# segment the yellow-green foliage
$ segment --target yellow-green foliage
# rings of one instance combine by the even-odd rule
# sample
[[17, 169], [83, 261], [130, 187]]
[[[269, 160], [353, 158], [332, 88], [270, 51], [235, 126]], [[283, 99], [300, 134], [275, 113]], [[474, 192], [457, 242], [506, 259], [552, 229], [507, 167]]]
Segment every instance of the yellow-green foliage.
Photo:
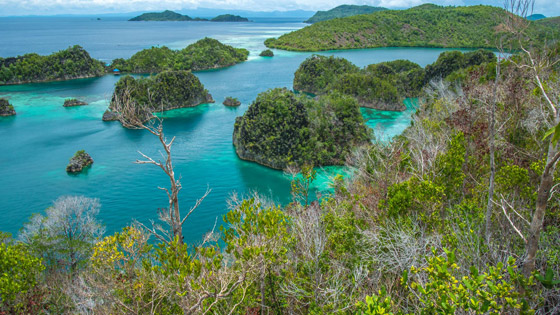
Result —
[[42, 264], [42, 260], [33, 256], [22, 244], [10, 244], [3, 242], [0, 245], [0, 311], [17, 312], [23, 305], [27, 303], [26, 294], [38, 284], [38, 277], [45, 268]]

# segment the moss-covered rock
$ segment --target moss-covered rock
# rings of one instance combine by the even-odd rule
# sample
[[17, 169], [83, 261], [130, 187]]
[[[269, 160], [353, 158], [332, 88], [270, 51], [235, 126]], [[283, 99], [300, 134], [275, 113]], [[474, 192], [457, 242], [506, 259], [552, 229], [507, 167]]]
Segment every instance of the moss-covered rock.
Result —
[[259, 56], [266, 57], [273, 57], [274, 55], [273, 51], [269, 49], [266, 49], [261, 52]]
[[2, 98], [0, 98], [0, 116], [11, 116], [16, 115], [15, 109], [14, 108], [6, 99]]
[[63, 105], [64, 107], [68, 107], [81, 106], [88, 105], [88, 103], [84, 101], [82, 101], [74, 98], [72, 99], [67, 99], [65, 100]]
[[90, 165], [94, 162], [90, 155], [83, 150], [80, 150], [75, 153], [75, 155], [70, 159], [70, 163], [66, 166], [66, 171], [70, 173], [76, 173], [80, 172], [86, 167]]
[[223, 103], [223, 105], [232, 107], [236, 107], [241, 105], [241, 103], [237, 98], [229, 97], [230, 96], [226, 97]]

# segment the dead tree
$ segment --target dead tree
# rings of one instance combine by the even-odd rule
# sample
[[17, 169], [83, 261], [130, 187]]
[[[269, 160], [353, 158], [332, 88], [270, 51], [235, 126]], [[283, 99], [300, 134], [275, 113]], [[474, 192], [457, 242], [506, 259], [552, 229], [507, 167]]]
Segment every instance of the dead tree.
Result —
[[[138, 152], [145, 160], [135, 160], [135, 164], [151, 164], [160, 168], [167, 176], [170, 182], [170, 188], [157, 187], [166, 192], [168, 199], [168, 208], [159, 210], [159, 219], [170, 226], [170, 231], [163, 228], [159, 225], [152, 222], [152, 227], [143, 226], [149, 230], [156, 238], [166, 243], [176, 239], [182, 245], [183, 239], [182, 226], [187, 219], [200, 204], [210, 192], [210, 189], [190, 208], [186, 215], [181, 215], [178, 196], [182, 186], [180, 181], [175, 174], [172, 158], [171, 150], [175, 137], [168, 141], [163, 130], [163, 119], [153, 114], [153, 109], [158, 107], [153, 104], [138, 104], [134, 99], [129, 89], [123, 89], [120, 96], [115, 95], [111, 103], [111, 109], [117, 113], [119, 120], [124, 127], [131, 129], [142, 129], [146, 130], [158, 138], [164, 150], [164, 154], [160, 152], [162, 160], [157, 160], [150, 157], [139, 151]], [[148, 98], [150, 103], [152, 102], [151, 94], [148, 90]], [[163, 112], [164, 104], [159, 104]]]
[[[506, 25], [509, 31], [516, 35], [522, 59], [515, 65], [529, 73], [546, 106], [550, 111], [550, 115], [553, 127], [560, 125], [560, 104], [557, 96], [550, 95], [556, 90], [544, 88], [547, 84], [546, 77], [553, 66], [560, 61], [559, 57], [547, 49], [546, 45], [536, 50], [531, 47], [525, 41], [527, 37], [525, 33], [530, 23], [525, 17], [532, 11], [534, 4], [534, 0], [505, 0], [505, 6], [509, 13], [506, 19]], [[526, 256], [523, 265], [523, 270], [526, 275], [530, 275], [535, 267], [535, 260], [538, 248], [540, 233], [543, 227], [544, 217], [553, 186], [554, 174], [557, 162], [560, 157], [560, 151], [556, 141], [552, 141], [553, 137], [547, 140], [547, 154], [546, 163], [540, 181], [537, 192], [537, 199], [535, 209], [531, 221], [528, 235], [526, 238]]]

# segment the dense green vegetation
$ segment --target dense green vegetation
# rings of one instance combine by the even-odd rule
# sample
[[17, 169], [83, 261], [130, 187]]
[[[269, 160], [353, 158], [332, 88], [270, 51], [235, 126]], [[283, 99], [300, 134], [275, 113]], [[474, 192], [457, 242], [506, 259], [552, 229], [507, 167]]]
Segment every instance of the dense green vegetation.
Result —
[[189, 71], [165, 71], [153, 76], [135, 79], [131, 76], [124, 76], [117, 83], [109, 107], [109, 111], [121, 116], [124, 125], [135, 119], [142, 121], [148, 120], [153, 112], [159, 112], [179, 108], [196, 106], [200, 104], [214, 102], [211, 96], [196, 76]]
[[193, 18], [189, 17], [190, 16], [180, 14], [169, 10], [164, 11], [159, 13], [152, 12], [154, 13], [145, 13], [128, 20], [130, 21], [193, 21]]
[[214, 22], [249, 22], [249, 20], [247, 18], [236, 15], [228, 14], [224, 14], [213, 18], [209, 21]]
[[421, 94], [422, 88], [432, 80], [445, 78], [455, 71], [484, 63], [495, 61], [497, 57], [490, 51], [479, 50], [462, 54], [458, 51], [443, 52], [434, 63], [429, 65], [424, 69], [412, 62], [405, 60], [399, 60], [369, 65], [364, 69], [360, 69], [345, 59], [339, 58], [314, 55], [305, 60], [295, 72], [293, 85], [295, 90], [318, 95], [324, 94], [334, 91], [356, 98], [360, 106], [384, 110], [404, 110], [403, 100], [407, 97], [417, 97]]
[[140, 73], [154, 73], [166, 70], [186, 70], [197, 71], [225, 67], [233, 65], [247, 60], [249, 52], [245, 49], [235, 48], [225, 45], [214, 39], [208, 38], [204, 38], [180, 50], [172, 50], [166, 47], [154, 47], [143, 50], [135, 54], [129, 59], [115, 59], [110, 67], [119, 69], [121, 72]]
[[[281, 36], [277, 39], [267, 39], [265, 43], [267, 47], [298, 51], [315, 51], [339, 49], [349, 49], [383, 47], [456, 47], [495, 48], [497, 43], [497, 37], [506, 35], [504, 24], [500, 21], [505, 21], [506, 11], [500, 8], [490, 6], [444, 7], [428, 4], [405, 10], [389, 10], [320, 22], [296, 31]], [[540, 24], [531, 24], [527, 31], [535, 43], [542, 43], [547, 39], [559, 38], [559, 31]]]
[[318, 11], [310, 18], [303, 23], [315, 23], [327, 20], [357, 15], [362, 14], [367, 14], [379, 11], [388, 10], [387, 8], [380, 7], [376, 7], [365, 5], [341, 5], [327, 11]]
[[290, 166], [317, 165], [339, 165], [344, 163], [352, 148], [368, 142], [368, 131], [364, 124], [357, 102], [352, 98], [338, 94], [332, 94], [313, 100], [305, 96], [298, 96], [286, 89], [274, 89], [260, 94], [242, 117], [238, 117], [234, 126], [233, 142], [237, 153], [240, 158], [253, 161], [273, 168], [284, 169]]
[[65, 50], [62, 50], [47, 56], [43, 56], [33, 53], [28, 54], [16, 57], [0, 58], [0, 85], [7, 84], [18, 84], [34, 82], [39, 82], [59, 80], [66, 80], [99, 76], [105, 73], [105, 68], [102, 62], [91, 58], [89, 54], [81, 47], [76, 45]]

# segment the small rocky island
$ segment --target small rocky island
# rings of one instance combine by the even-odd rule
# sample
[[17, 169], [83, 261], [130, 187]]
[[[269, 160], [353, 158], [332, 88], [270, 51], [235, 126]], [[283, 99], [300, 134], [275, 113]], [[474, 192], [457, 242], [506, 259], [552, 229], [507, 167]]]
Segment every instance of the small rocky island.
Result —
[[14, 107], [6, 99], [2, 98], [0, 98], [0, 116], [11, 116], [16, 115], [16, 113]]
[[261, 52], [259, 56], [266, 57], [273, 57], [274, 55], [273, 51], [269, 49], [266, 49]]
[[70, 163], [67, 165], [66, 170], [69, 173], [77, 173], [81, 172], [84, 168], [90, 165], [94, 162], [90, 155], [83, 150], [78, 150], [70, 160]]
[[70, 99], [67, 99], [65, 100], [63, 105], [64, 107], [68, 107], [81, 106], [88, 105], [88, 103], [74, 98]]
[[135, 79], [131, 76], [124, 76], [117, 83], [108, 110], [103, 116], [103, 120], [107, 121], [114, 120], [120, 120], [125, 127], [132, 127], [127, 125], [131, 120], [144, 122], [152, 118], [152, 113], [181, 108], [192, 107], [206, 103], [213, 103], [214, 101], [210, 93], [206, 90], [201, 82], [191, 71], [165, 71], [153, 76]]
[[318, 166], [337, 165], [343, 165], [352, 148], [365, 144], [369, 142], [369, 133], [362, 116], [357, 102], [354, 98], [336, 93], [322, 96], [316, 99], [312, 99], [304, 95], [298, 96], [291, 91], [285, 89], [275, 88], [259, 94], [257, 98], [249, 107], [243, 116], [237, 117], [234, 125], [233, 140], [237, 155], [242, 159], [252, 161], [276, 169], [285, 169], [290, 166], [300, 167], [306, 165]]
[[231, 107], [236, 107], [241, 105], [241, 103], [237, 98], [229, 97], [230, 96], [226, 97], [223, 103], [223, 105]]

